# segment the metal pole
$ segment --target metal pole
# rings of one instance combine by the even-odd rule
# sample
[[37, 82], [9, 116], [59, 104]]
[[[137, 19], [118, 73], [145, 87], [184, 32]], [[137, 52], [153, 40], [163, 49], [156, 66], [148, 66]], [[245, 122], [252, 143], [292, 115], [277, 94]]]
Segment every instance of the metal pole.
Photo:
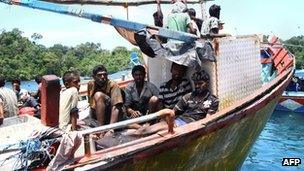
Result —
[[[123, 128], [131, 124], [137, 123], [141, 123], [153, 120], [154, 119], [156, 119], [160, 117], [168, 117], [170, 121], [173, 122], [173, 120], [170, 120], [170, 119], [174, 117], [174, 112], [168, 112], [167, 113], [168, 109], [164, 109], [160, 111], [155, 113], [144, 116], [137, 118], [127, 120], [111, 124], [85, 130], [79, 131], [78, 133], [83, 135], [84, 136], [89, 134], [98, 133], [104, 132], [108, 130], [113, 129]], [[174, 126], [173, 125], [172, 123], [168, 124], [168, 132], [173, 133], [173, 128], [170, 128]]]
[[84, 144], [85, 156], [87, 157], [91, 156], [90, 140], [90, 134], [85, 134], [84, 137]]
[[201, 3], [201, 12], [203, 21], [206, 21], [207, 17], [206, 8], [206, 0], [202, 0]]

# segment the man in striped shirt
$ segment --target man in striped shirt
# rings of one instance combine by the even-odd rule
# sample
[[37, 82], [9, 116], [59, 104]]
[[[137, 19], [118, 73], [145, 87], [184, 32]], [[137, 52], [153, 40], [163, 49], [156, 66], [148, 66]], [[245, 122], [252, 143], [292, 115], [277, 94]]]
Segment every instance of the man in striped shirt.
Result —
[[162, 105], [162, 108], [166, 108], [173, 109], [173, 108], [177, 102], [181, 99], [181, 97], [188, 93], [190, 93], [192, 90], [190, 82], [187, 79], [183, 78], [186, 72], [187, 68], [186, 66], [181, 65], [174, 63], [172, 63], [171, 70], [172, 77], [169, 81], [164, 83], [160, 85], [159, 99]]

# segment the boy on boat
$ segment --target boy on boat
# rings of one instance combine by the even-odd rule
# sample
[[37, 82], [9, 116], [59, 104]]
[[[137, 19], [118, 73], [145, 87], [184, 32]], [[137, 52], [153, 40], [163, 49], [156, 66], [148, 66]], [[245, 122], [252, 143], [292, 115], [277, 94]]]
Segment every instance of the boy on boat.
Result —
[[171, 74], [172, 78], [169, 81], [165, 82], [160, 86], [159, 99], [161, 103], [161, 107], [164, 108], [172, 109], [181, 98], [183, 96], [186, 94], [191, 92], [192, 88], [189, 80], [185, 78], [184, 77], [186, 73], [187, 67], [185, 66], [174, 63], [172, 63], [171, 68]]
[[[121, 90], [116, 82], [108, 79], [108, 75], [107, 70], [103, 65], [99, 65], [94, 67], [93, 72], [93, 81], [88, 82], [88, 98], [91, 109], [91, 114], [92, 118], [97, 120], [100, 125], [111, 124], [117, 122], [119, 118], [119, 114], [121, 113], [123, 104], [123, 98]], [[109, 130], [105, 135], [112, 135], [114, 132], [114, 130]]]
[[25, 91], [23, 90], [25, 89], [21, 89], [21, 80], [18, 78], [16, 78], [12, 80], [12, 88], [16, 95], [18, 102], [22, 99], [20, 99], [21, 91], [21, 90]]
[[78, 110], [77, 106], [78, 102], [78, 93], [80, 86], [80, 78], [79, 74], [75, 71], [67, 71], [63, 76], [63, 82], [66, 89], [65, 89], [60, 92], [60, 96], [59, 117], [59, 128], [60, 128], [66, 131], [75, 131], [77, 128]]
[[166, 27], [169, 29], [177, 31], [188, 32], [188, 28], [190, 33], [196, 34], [196, 30], [192, 25], [191, 20], [189, 16], [186, 12], [187, 8], [186, 4], [180, 1], [176, 1], [172, 6], [172, 9], [170, 14], [167, 17], [167, 22], [165, 27]]
[[4, 124], [3, 123], [4, 118], [16, 116], [18, 112], [17, 102], [17, 98], [15, 93], [12, 90], [5, 87], [4, 88], [5, 82], [5, 78], [1, 76], [0, 77], [0, 125]]
[[214, 34], [218, 34], [220, 29], [222, 29], [222, 24], [224, 24], [220, 22], [220, 10], [221, 10], [220, 6], [213, 4], [209, 9], [209, 13], [210, 17], [205, 21], [204, 20], [201, 32], [202, 35]]
[[132, 72], [132, 76], [134, 80], [134, 82], [130, 83], [125, 90], [126, 98], [125, 105], [127, 109], [126, 112], [127, 112], [127, 116], [133, 118], [139, 117], [145, 115], [149, 113], [153, 113], [157, 111], [159, 102], [158, 98], [159, 92], [156, 86], [153, 84], [147, 81], [145, 81], [145, 78], [146, 72], [144, 67], [140, 65], [137, 65], [133, 67]]
[[157, 4], [157, 11], [153, 13], [154, 25], [159, 27], [163, 27], [163, 14], [161, 9], [160, 0], [156, 0]]
[[[189, 8], [188, 10], [187, 8], [187, 12], [191, 20], [192, 21], [190, 21], [192, 25], [196, 32], [195, 31], [195, 35], [200, 36], [200, 32], [202, 24], [202, 20], [201, 20], [197, 18], [196, 17], [196, 12], [193, 8]], [[190, 32], [189, 28], [188, 31], [189, 32]]]
[[[192, 122], [202, 119], [210, 115], [215, 113], [218, 109], [219, 102], [217, 97], [211, 94], [208, 88], [209, 86], [209, 75], [203, 70], [193, 74], [191, 79], [194, 82], [195, 88], [192, 92], [185, 95], [179, 101], [172, 110], [165, 109], [158, 112], [163, 113], [170, 113], [174, 112], [177, 117], [175, 118], [174, 122], [175, 126], [181, 126], [186, 124]], [[139, 129], [134, 133], [137, 135], [145, 135], [154, 133], [163, 130], [167, 129], [167, 123], [164, 121], [161, 122], [148, 127], [144, 127]]]

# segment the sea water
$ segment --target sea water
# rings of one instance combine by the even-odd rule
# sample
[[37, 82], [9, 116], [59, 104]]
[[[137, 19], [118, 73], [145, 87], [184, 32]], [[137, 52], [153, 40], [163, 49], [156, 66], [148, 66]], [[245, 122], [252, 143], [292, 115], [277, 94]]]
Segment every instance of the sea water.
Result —
[[[34, 92], [38, 90], [38, 84], [33, 80], [29, 80], [31, 81], [22, 81], [21, 84], [21, 89], [24, 89], [30, 92]], [[123, 76], [121, 75], [128, 76], [130, 74], [131, 70], [123, 70], [125, 71], [120, 71], [109, 75], [109, 79], [115, 80], [118, 79], [119, 79]], [[87, 77], [81, 77], [81, 83], [85, 83], [92, 79], [93, 78]], [[6, 82], [5, 87], [12, 89], [12, 85], [11, 82]], [[61, 78], [60, 80], [60, 84], [63, 85]]]
[[[295, 113], [283, 112], [275, 111], [267, 123], [264, 129], [258, 138], [251, 150], [241, 169], [243, 171], [253, 171], [257, 170], [262, 171], [299, 170], [304, 170], [304, 113]], [[282, 166], [282, 162], [283, 158], [299, 158], [302, 160], [300, 166]]]

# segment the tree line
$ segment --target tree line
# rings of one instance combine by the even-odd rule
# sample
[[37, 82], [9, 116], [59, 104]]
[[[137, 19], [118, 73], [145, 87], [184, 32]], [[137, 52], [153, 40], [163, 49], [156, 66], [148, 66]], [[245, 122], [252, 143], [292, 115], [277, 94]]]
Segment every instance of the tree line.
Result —
[[[11, 31], [3, 31], [0, 35], [0, 74], [8, 80], [11, 80], [15, 78], [19, 78], [22, 80], [30, 80], [34, 78], [38, 75], [54, 74], [58, 76], [62, 76], [64, 72], [72, 68], [76, 69], [80, 74], [82, 76], [91, 76], [92, 69], [95, 65], [102, 64], [106, 66], [109, 73], [113, 73], [119, 71], [127, 69], [130, 67], [130, 55], [133, 50], [139, 52], [136, 48], [129, 50], [124, 47], [116, 47], [111, 51], [102, 49], [100, 43], [89, 43], [89, 42], [78, 45], [75, 47], [70, 47], [59, 44], [56, 44], [48, 48], [43, 45], [37, 43], [38, 40], [42, 38], [42, 35], [35, 33], [31, 36], [32, 41], [28, 38], [22, 36], [22, 32], [18, 29], [14, 29]], [[137, 53], [140, 58], [142, 53]]]
[[[0, 74], [6, 77], [6, 79], [10, 80], [14, 78], [19, 78], [22, 80], [30, 80], [34, 78], [38, 75], [54, 74], [60, 77], [66, 71], [73, 68], [79, 71], [82, 76], [91, 76], [91, 72], [93, 67], [98, 64], [104, 64], [107, 68], [109, 73], [112, 73], [129, 68], [130, 64], [130, 53], [136, 50], [141, 58], [141, 54], [138, 49], [134, 48], [131, 51], [124, 47], [116, 47], [111, 51], [102, 49], [100, 43], [85, 43], [72, 47], [65, 46], [60, 44], [56, 44], [48, 48], [43, 45], [37, 43], [38, 39], [42, 39], [42, 35], [35, 33], [31, 36], [32, 41], [28, 38], [22, 36], [22, 32], [18, 29], [14, 29], [11, 31], [3, 31], [0, 35]], [[299, 70], [304, 68], [304, 36], [296, 36], [284, 41], [285, 46], [296, 56], [296, 66]]]
[[285, 47], [288, 48], [288, 49], [291, 53], [295, 55], [296, 59], [296, 68], [299, 69], [304, 69], [304, 37], [303, 35], [301, 36], [295, 36], [285, 41], [284, 42]]

